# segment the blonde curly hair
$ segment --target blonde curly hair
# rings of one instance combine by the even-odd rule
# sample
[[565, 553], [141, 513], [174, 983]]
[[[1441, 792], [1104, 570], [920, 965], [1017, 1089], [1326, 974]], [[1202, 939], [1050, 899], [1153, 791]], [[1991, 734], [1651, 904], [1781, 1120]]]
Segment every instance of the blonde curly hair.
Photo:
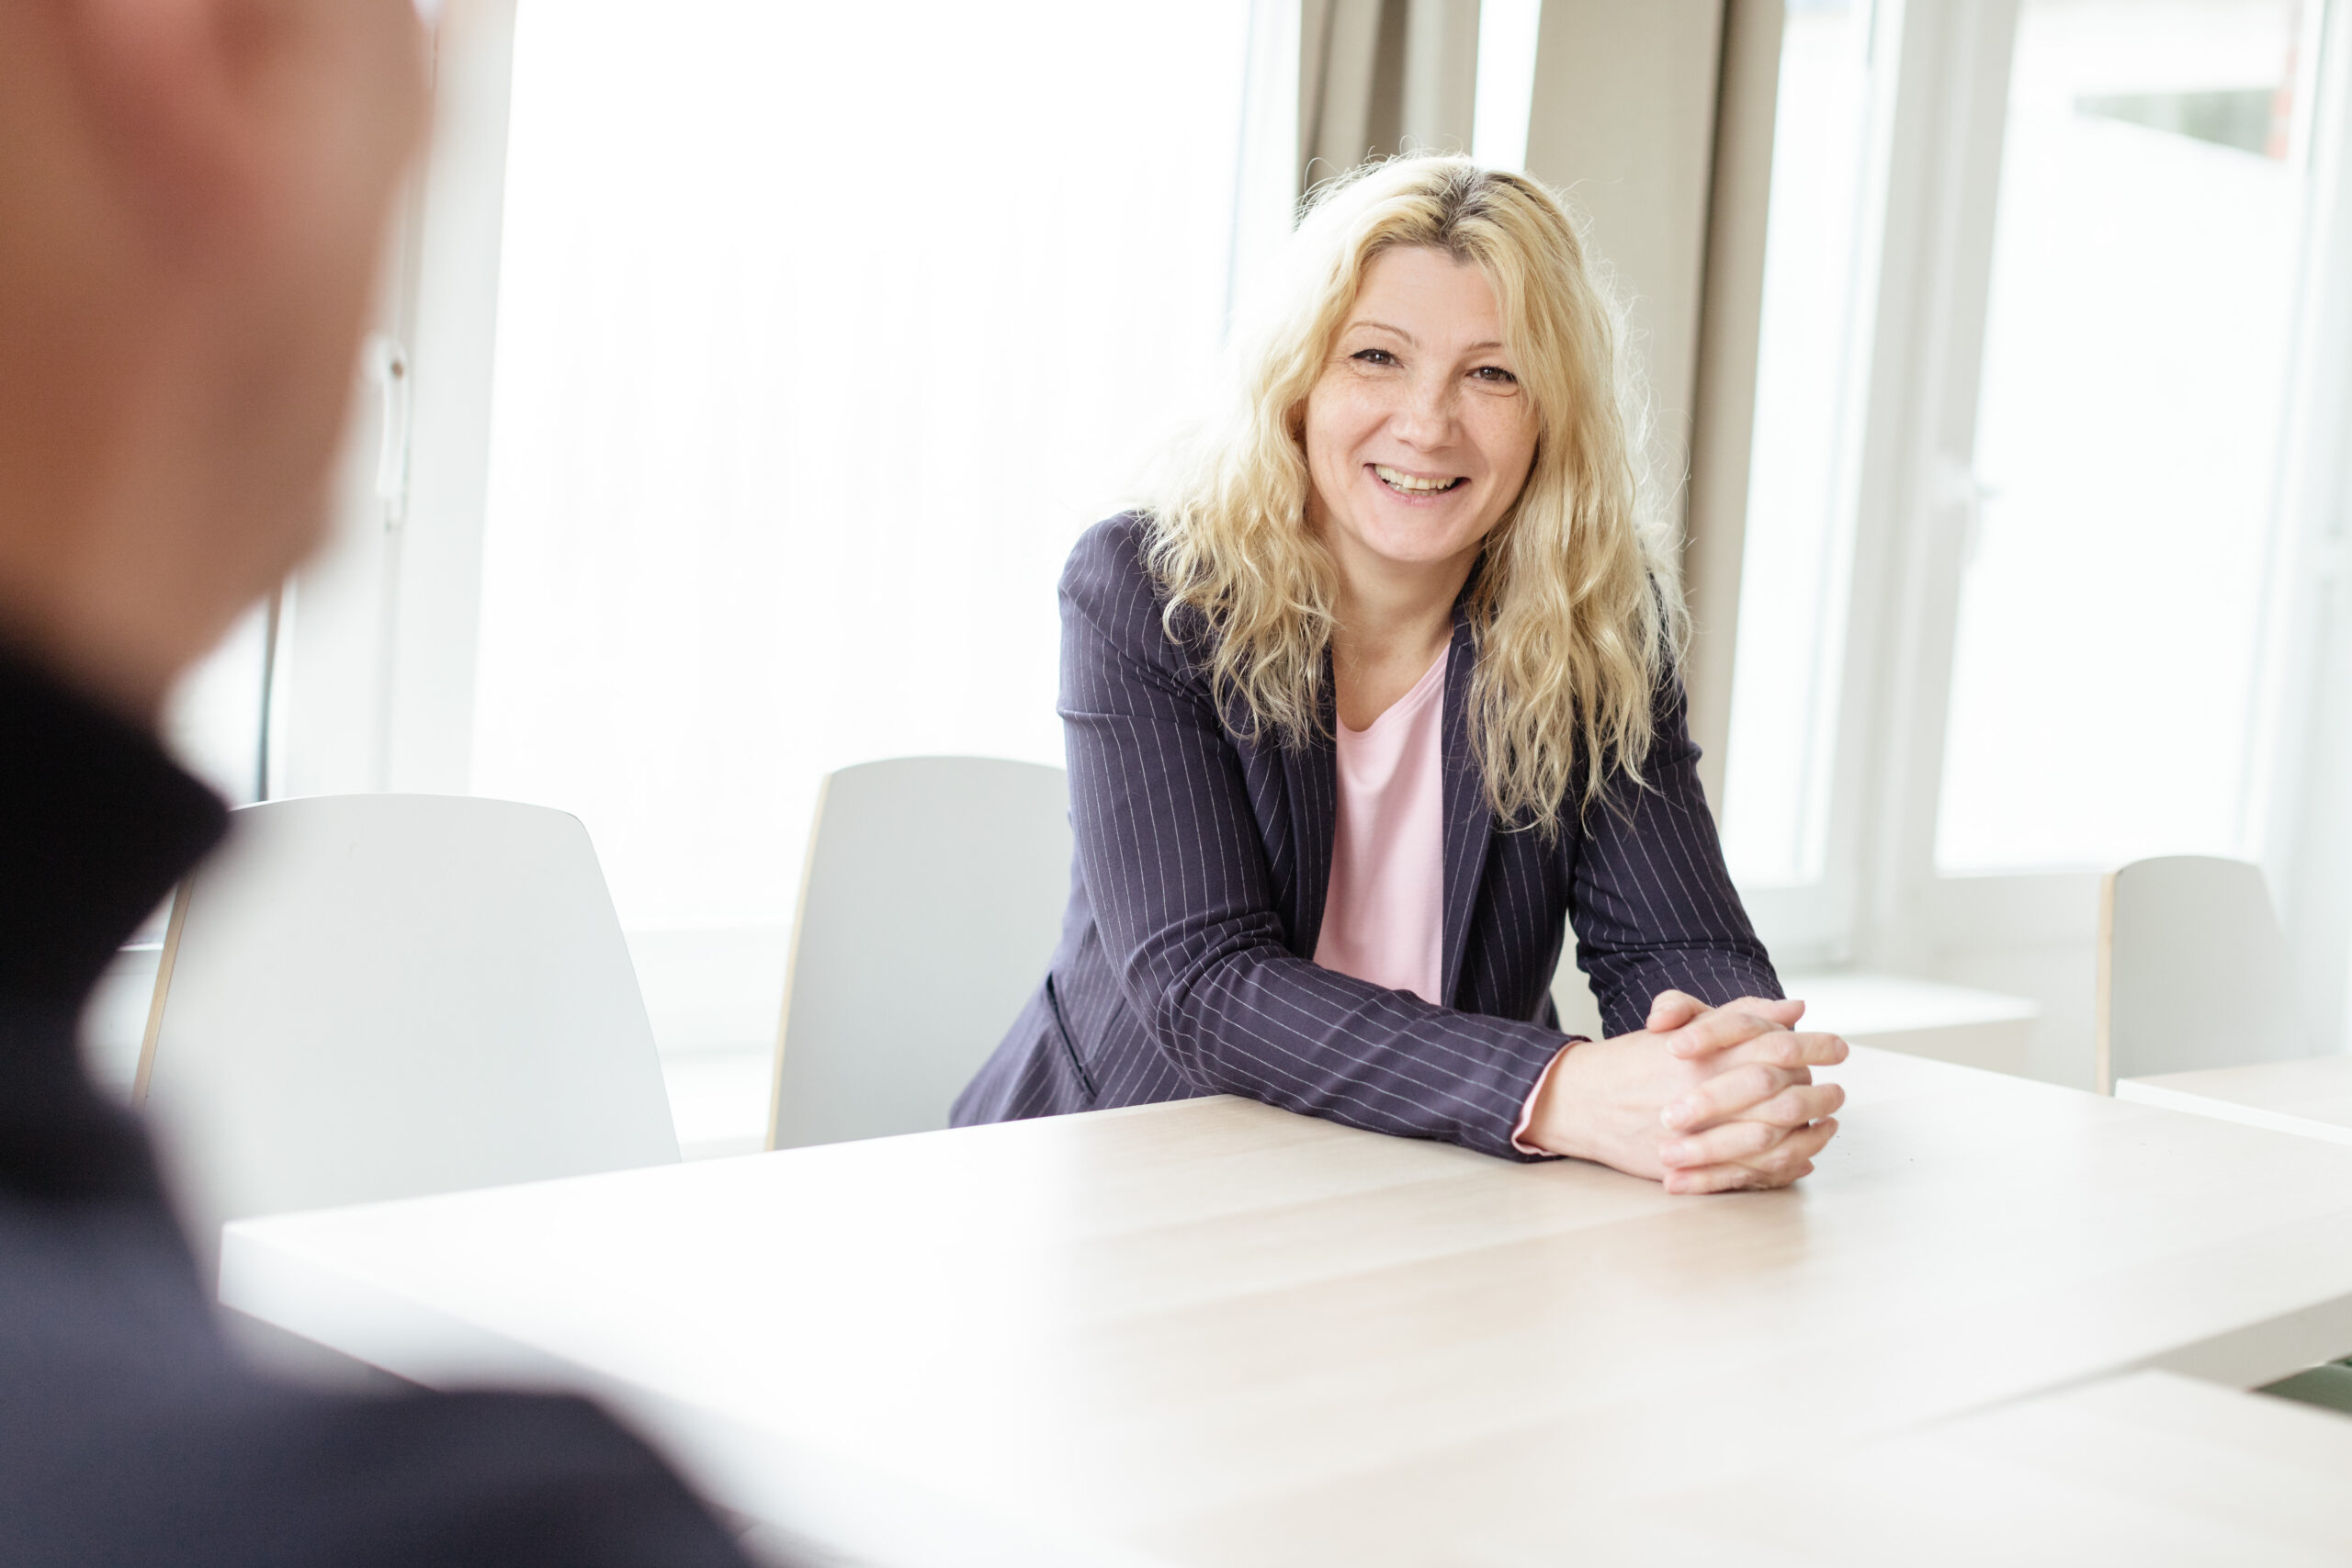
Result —
[[1147, 502], [1149, 566], [1168, 597], [1165, 624], [1172, 637], [1188, 612], [1209, 629], [1209, 675], [1221, 698], [1238, 697], [1254, 723], [1297, 745], [1317, 730], [1336, 604], [1337, 567], [1306, 520], [1309, 479], [1302, 435], [1305, 405], [1374, 257], [1394, 247], [1428, 247], [1481, 268], [1497, 295], [1516, 373], [1538, 419], [1538, 449], [1523, 489], [1484, 542], [1468, 606], [1478, 656], [1470, 691], [1471, 733], [1489, 804], [1502, 824], [1553, 833], [1619, 773], [1638, 787], [1653, 738], [1653, 701], [1678, 658], [1686, 623], [1670, 536], [1646, 499], [1645, 399], [1624, 347], [1623, 313], [1588, 256], [1580, 225], [1560, 196], [1536, 181], [1457, 157], [1419, 154], [1372, 163], [1316, 189], [1288, 248], [1289, 275], [1262, 329], [1245, 337], [1228, 415], [1177, 456]]

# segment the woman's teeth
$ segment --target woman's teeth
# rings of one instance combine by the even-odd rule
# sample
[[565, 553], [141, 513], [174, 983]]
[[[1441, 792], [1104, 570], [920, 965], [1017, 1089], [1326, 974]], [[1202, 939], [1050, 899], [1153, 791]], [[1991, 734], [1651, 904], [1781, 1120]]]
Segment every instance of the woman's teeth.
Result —
[[1380, 479], [1393, 489], [1404, 493], [1425, 494], [1449, 490], [1460, 481], [1458, 477], [1441, 479], [1418, 477], [1383, 465], [1374, 465], [1375, 473]]

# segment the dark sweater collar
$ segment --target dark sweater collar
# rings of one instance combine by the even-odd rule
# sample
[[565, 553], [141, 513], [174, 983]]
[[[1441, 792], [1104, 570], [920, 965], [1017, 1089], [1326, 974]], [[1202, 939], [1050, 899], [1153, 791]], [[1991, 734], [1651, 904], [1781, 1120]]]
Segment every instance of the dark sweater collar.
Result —
[[19, 1009], [80, 1008], [116, 950], [225, 830], [225, 808], [210, 792], [172, 762], [153, 736], [75, 692], [18, 651], [0, 645], [0, 999]]
[[171, 1228], [147, 1145], [133, 1121], [94, 1091], [82, 1069], [77, 1046], [79, 1015], [110, 957], [174, 885], [223, 834], [226, 814], [220, 800], [171, 762], [152, 736], [82, 696], [17, 652], [0, 647], [0, 1196], [51, 1201], [131, 1201], [164, 1234]]

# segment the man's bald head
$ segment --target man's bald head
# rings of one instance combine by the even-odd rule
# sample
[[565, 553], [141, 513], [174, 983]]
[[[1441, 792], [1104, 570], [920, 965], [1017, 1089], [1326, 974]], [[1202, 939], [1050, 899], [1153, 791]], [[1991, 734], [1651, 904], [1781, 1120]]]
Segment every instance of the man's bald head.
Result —
[[422, 120], [424, 48], [410, 0], [0, 0], [0, 639], [28, 651], [123, 713], [152, 719], [175, 676], [303, 557], [316, 539], [392, 194]]

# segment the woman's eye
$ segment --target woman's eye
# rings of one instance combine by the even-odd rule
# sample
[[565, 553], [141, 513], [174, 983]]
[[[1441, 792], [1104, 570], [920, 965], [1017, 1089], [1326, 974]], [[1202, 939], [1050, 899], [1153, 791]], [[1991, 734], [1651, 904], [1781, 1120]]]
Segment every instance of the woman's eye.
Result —
[[1472, 373], [1475, 378], [1495, 384], [1503, 385], [1516, 384], [1517, 378], [1510, 371], [1499, 367], [1489, 366], [1477, 367]]
[[1379, 365], [1393, 365], [1397, 363], [1395, 355], [1389, 351], [1378, 348], [1365, 348], [1356, 352], [1351, 358], [1365, 363]]

